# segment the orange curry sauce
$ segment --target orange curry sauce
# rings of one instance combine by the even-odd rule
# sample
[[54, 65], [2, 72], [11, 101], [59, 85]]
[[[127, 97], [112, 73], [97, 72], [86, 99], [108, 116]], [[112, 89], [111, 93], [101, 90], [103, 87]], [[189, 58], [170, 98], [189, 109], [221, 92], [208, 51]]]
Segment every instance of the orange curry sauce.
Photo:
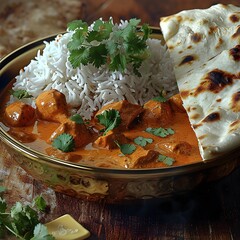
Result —
[[[128, 141], [127, 143], [132, 144], [136, 146], [136, 151], [131, 154], [122, 154], [118, 146], [110, 147], [96, 144], [98, 138], [102, 136], [102, 132], [98, 131], [101, 127], [96, 121], [96, 117], [87, 124], [87, 128], [92, 128], [92, 140], [87, 144], [81, 147], [77, 147], [73, 151], [65, 153], [52, 147], [50, 138], [53, 133], [62, 123], [43, 120], [37, 118], [34, 123], [28, 126], [11, 126], [6, 122], [5, 115], [6, 104], [9, 99], [9, 90], [11, 87], [10, 85], [1, 96], [2, 101], [0, 112], [0, 124], [12, 136], [24, 144], [38, 151], [69, 161], [75, 162], [86, 165], [109, 168], [155, 168], [168, 167], [170, 166], [159, 160], [159, 154], [174, 159], [172, 166], [177, 166], [191, 163], [201, 161], [201, 157], [199, 151], [198, 142], [189, 122], [188, 117], [184, 109], [179, 104], [180, 98], [177, 94], [166, 103], [161, 103], [151, 102], [145, 106], [139, 106], [140, 112], [137, 117], [133, 119], [127, 127], [119, 127], [119, 133], [124, 135]], [[173, 129], [174, 133], [163, 138], [152, 134], [145, 131], [148, 127], [157, 128], [161, 127]], [[136, 145], [133, 141], [138, 137], [142, 137], [152, 139], [152, 143], [149, 143], [145, 146]], [[163, 115], [170, 110], [170, 116], [158, 116], [154, 114]], [[118, 133], [118, 127], [112, 131]], [[125, 100], [124, 104], [129, 104]], [[122, 118], [121, 110], [119, 111]], [[135, 105], [131, 106], [135, 109]], [[165, 104], [164, 107], [160, 104]], [[165, 105], [168, 107], [165, 110]], [[174, 98], [178, 99], [176, 102]], [[154, 109], [157, 109], [156, 113]]]

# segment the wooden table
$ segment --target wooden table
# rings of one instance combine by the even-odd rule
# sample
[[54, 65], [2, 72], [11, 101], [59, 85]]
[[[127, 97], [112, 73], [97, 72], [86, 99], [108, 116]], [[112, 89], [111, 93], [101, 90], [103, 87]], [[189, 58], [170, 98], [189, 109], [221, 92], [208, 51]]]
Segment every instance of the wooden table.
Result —
[[[35, 180], [13, 162], [6, 161], [0, 158], [0, 178], [8, 189], [6, 196], [10, 204], [16, 201], [29, 202], [37, 195], [42, 194], [51, 205], [51, 211], [46, 218], [46, 222], [67, 213], [71, 214], [74, 218], [92, 233], [88, 240], [100, 239], [115, 240], [128, 239], [134, 239], [187, 240], [211, 240], [236, 240], [240, 239], [240, 169], [235, 170], [232, 174], [219, 181], [211, 183], [195, 190], [187, 195], [172, 198], [153, 201], [145, 201], [132, 205], [108, 205], [103, 202], [88, 202], [73, 198], [53, 191]], [[159, 22], [159, 17], [175, 13], [183, 9], [198, 8], [205, 8], [215, 3], [217, 1], [189, 0], [184, 1], [180, 0], [156, 1], [143, 0], [99, 1], [90, 0], [85, 2], [83, 18], [90, 22], [95, 19], [101, 16], [108, 18], [110, 15], [117, 19], [122, 18], [138, 17], [154, 26], [158, 26]], [[238, 4], [239, 0], [233, 1], [218, 1], [218, 2]]]

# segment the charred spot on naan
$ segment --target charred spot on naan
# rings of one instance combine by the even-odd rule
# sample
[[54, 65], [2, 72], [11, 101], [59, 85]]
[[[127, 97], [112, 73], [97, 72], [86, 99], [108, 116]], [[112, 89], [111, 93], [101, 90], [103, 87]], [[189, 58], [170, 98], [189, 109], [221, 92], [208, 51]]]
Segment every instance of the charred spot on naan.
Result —
[[164, 22], [167, 22], [174, 19], [175, 21], [179, 23], [183, 21], [183, 20], [182, 16], [175, 16], [171, 15], [167, 17], [161, 17], [160, 20]]
[[180, 91], [180, 95], [182, 99], [186, 99], [190, 94], [190, 91], [184, 90], [186, 91]]
[[195, 60], [197, 60], [197, 56], [193, 55], [187, 55], [186, 57], [185, 55], [179, 65], [180, 66], [186, 64], [190, 64]]
[[192, 126], [194, 129], [198, 129], [197, 128], [202, 126], [206, 124], [204, 123], [213, 123], [221, 120], [221, 116], [219, 112], [213, 112], [209, 114], [202, 120], [202, 121], [196, 124], [192, 124]]
[[207, 123], [211, 122], [215, 122], [220, 120], [221, 118], [221, 116], [219, 112], [214, 112], [212, 113], [211, 113], [205, 117], [202, 121], [203, 122], [209, 122]]
[[233, 14], [229, 17], [229, 18], [231, 22], [235, 23], [240, 21], [240, 17], [239, 14], [235, 14], [237, 13]]
[[195, 32], [197, 33], [193, 33], [191, 36], [191, 40], [193, 43], [197, 43], [201, 42], [202, 38], [202, 34]]
[[221, 37], [220, 39], [219, 37], [217, 45], [214, 47], [217, 49], [221, 48], [224, 43], [224, 41]]
[[198, 117], [202, 116], [198, 113], [194, 113], [196, 114], [191, 115], [191, 119], [196, 120], [200, 118]]
[[208, 34], [211, 35], [217, 32], [219, 28], [216, 26], [210, 26], [209, 29]]
[[199, 127], [203, 125], [200, 123], [196, 124], [192, 124], [193, 129], [197, 129]]
[[202, 135], [197, 138], [200, 140], [205, 139], [207, 136], [208, 135]]
[[240, 26], [239, 24], [236, 31], [232, 36], [233, 40], [235, 38], [239, 38], [240, 36]]
[[227, 132], [232, 133], [233, 133], [238, 129], [240, 128], [240, 120], [237, 120], [233, 122], [229, 125], [229, 131]]
[[233, 57], [234, 61], [240, 61], [240, 45], [237, 45], [237, 46], [231, 49], [230, 50], [229, 52], [232, 57]]
[[200, 84], [196, 89], [194, 93], [194, 96], [196, 96], [201, 93], [207, 91], [209, 91], [215, 93], [215, 94], [218, 93], [228, 86], [233, 85], [233, 80], [238, 78], [237, 77], [237, 76], [233, 74], [231, 74], [225, 71], [219, 70], [221, 69], [215, 69], [207, 73], [203, 79]]
[[231, 101], [232, 99], [231, 104], [231, 108], [233, 112], [240, 112], [240, 91], [239, 91], [234, 94], [233, 95]]

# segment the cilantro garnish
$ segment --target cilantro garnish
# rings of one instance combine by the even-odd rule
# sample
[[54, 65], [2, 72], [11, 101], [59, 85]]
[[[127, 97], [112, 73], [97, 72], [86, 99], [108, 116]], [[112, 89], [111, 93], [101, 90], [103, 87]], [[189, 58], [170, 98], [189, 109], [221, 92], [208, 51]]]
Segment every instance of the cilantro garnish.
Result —
[[140, 136], [134, 139], [134, 144], [135, 142], [138, 146], [139, 145], [143, 147], [147, 145], [148, 144], [152, 143], [153, 141], [154, 140], [150, 138], [146, 138], [144, 137]]
[[[38, 213], [39, 208], [38, 204], [35, 204], [36, 209], [29, 205], [24, 205], [20, 202], [16, 202], [13, 206], [8, 206], [6, 200], [2, 197], [0, 197], [0, 238], [4, 240], [7, 234], [11, 234], [15, 235], [18, 239], [25, 240], [54, 240], [55, 238], [49, 234], [47, 229], [44, 225], [40, 223]], [[40, 197], [37, 199], [42, 199], [40, 206], [45, 200]], [[2, 186], [1, 189], [5, 189]]]
[[40, 223], [36, 225], [34, 229], [34, 237], [29, 240], [55, 240], [55, 238], [51, 235], [48, 233], [48, 230], [46, 226]]
[[120, 144], [117, 142], [115, 142], [119, 148], [121, 152], [123, 155], [127, 155], [131, 154], [136, 150], [136, 146], [133, 144]]
[[46, 210], [47, 206], [45, 199], [41, 196], [37, 196], [34, 200], [33, 204], [39, 211], [44, 212]]
[[73, 139], [72, 135], [65, 133], [59, 135], [53, 140], [52, 145], [52, 146], [64, 152], [68, 152], [72, 151], [75, 145], [74, 143], [74, 139]]
[[166, 157], [168, 156], [162, 155], [160, 154], [158, 157], [158, 161], [162, 162], [167, 165], [170, 166], [172, 166], [175, 161], [176, 160], [170, 157]]
[[68, 24], [68, 29], [74, 32], [70, 41], [67, 46], [70, 53], [69, 60], [74, 68], [78, 67], [81, 64], [85, 65], [92, 64], [97, 67], [107, 64], [110, 71], [119, 71], [124, 72], [128, 65], [132, 66], [134, 74], [141, 76], [138, 70], [144, 60], [149, 56], [146, 41], [148, 38], [151, 31], [148, 25], [144, 24], [138, 28], [140, 21], [139, 19], [131, 19], [125, 28], [117, 28], [113, 23], [111, 19], [108, 21], [103, 21], [98, 19], [90, 28], [87, 23], [80, 20], [76, 20]]
[[0, 186], [0, 194], [6, 191], [6, 187]]
[[168, 100], [161, 94], [158, 96], [153, 98], [152, 100], [160, 102], [165, 102]]
[[30, 98], [34, 96], [30, 95], [26, 90], [19, 89], [21, 90], [15, 90], [17, 91], [12, 90], [11, 93], [14, 97], [18, 98], [19, 100], [25, 98]]
[[78, 114], [74, 114], [74, 115], [70, 117], [70, 121], [71, 120], [79, 124], [83, 124], [84, 122], [82, 117]]
[[152, 134], [156, 136], [163, 137], [163, 138], [169, 136], [167, 135], [171, 135], [175, 133], [173, 129], [171, 128], [150, 128], [150, 127], [145, 130], [145, 131]]
[[101, 124], [105, 127], [103, 135], [105, 135], [108, 131], [112, 130], [117, 127], [121, 123], [121, 119], [119, 111], [118, 111], [114, 109], [109, 109], [104, 111], [100, 114], [96, 116], [100, 124]]

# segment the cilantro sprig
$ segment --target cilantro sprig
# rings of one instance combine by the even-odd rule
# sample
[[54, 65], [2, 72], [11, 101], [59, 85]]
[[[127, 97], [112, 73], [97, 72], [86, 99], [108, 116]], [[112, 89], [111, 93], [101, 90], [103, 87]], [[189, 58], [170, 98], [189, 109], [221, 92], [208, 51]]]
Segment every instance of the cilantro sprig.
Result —
[[73, 136], [67, 133], [63, 133], [59, 135], [53, 140], [52, 145], [53, 147], [58, 149], [64, 152], [69, 152], [73, 150], [75, 146], [75, 142], [74, 141]]
[[29, 98], [34, 97], [25, 90], [21, 89], [19, 90], [14, 90], [16, 91], [12, 90], [11, 90], [10, 94], [11, 92], [11, 96], [12, 95], [20, 100], [25, 98]]
[[164, 138], [168, 136], [169, 135], [173, 135], [175, 133], [173, 129], [171, 128], [152, 128], [150, 127], [145, 130], [145, 131], [154, 135], [157, 136]]
[[84, 124], [84, 121], [82, 117], [78, 114], [75, 114], [71, 116], [70, 119], [71, 120], [77, 123], [78, 124]]
[[167, 98], [165, 97], [164, 96], [162, 93], [158, 96], [153, 98], [152, 100], [160, 102], [167, 102]]
[[159, 155], [157, 160], [164, 163], [165, 164], [169, 166], [172, 166], [175, 161], [176, 160], [172, 158], [164, 155], [159, 154], [161, 155]]
[[127, 144], [129, 143], [125, 144], [121, 144], [116, 141], [115, 142], [117, 146], [118, 146], [120, 150], [123, 155], [129, 155], [133, 153], [134, 151], [135, 153], [136, 147], [134, 144]]
[[100, 114], [96, 116], [100, 124], [101, 124], [105, 127], [103, 135], [106, 135], [107, 132], [114, 129], [114, 128], [118, 127], [121, 122], [121, 119], [119, 111], [114, 109], [109, 109], [104, 111]]
[[[8, 206], [7, 202], [3, 197], [3, 192], [1, 192], [0, 201], [0, 239], [7, 237], [7, 235], [11, 234], [15, 235], [18, 239], [23, 240], [54, 240], [55, 238], [49, 234], [46, 226], [40, 223], [38, 213], [45, 211], [47, 205], [44, 199], [40, 196], [34, 199], [33, 203], [28, 205], [24, 205], [20, 202], [16, 202], [13, 206]], [[0, 188], [4, 191], [4, 186]]]
[[70, 41], [67, 46], [70, 53], [69, 60], [74, 69], [82, 64], [84, 65], [91, 64], [98, 68], [106, 64], [110, 71], [117, 71], [124, 72], [128, 65], [132, 66], [134, 74], [141, 76], [139, 68], [144, 60], [149, 56], [148, 49], [146, 42], [151, 32], [150, 28], [147, 24], [143, 24], [142, 27], [138, 27], [141, 21], [135, 18], [129, 20], [128, 24], [124, 27], [117, 27], [113, 22], [111, 18], [109, 21], [104, 21], [100, 19], [94, 22], [91, 26], [81, 20], [77, 20], [73, 21], [68, 24], [68, 29], [74, 32]]
[[134, 139], [134, 143], [140, 146], [144, 147], [148, 144], [150, 144], [154, 141], [153, 140], [152, 138], [147, 138], [140, 136]]

